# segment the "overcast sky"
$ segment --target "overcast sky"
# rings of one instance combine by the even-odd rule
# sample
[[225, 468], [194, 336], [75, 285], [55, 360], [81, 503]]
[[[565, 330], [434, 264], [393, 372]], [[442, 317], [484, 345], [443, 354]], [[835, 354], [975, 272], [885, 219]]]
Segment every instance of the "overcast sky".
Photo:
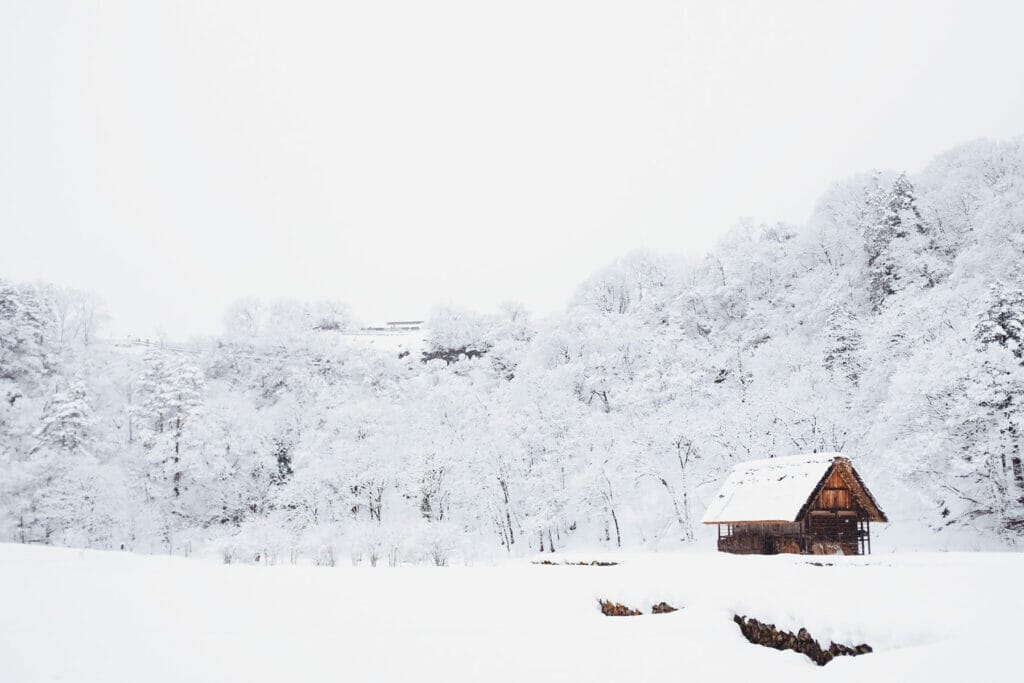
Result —
[[77, 2], [0, 0], [0, 278], [47, 281], [94, 291], [106, 300], [112, 333], [184, 335], [219, 332], [224, 307], [239, 296], [342, 299], [366, 320], [421, 317], [436, 303], [486, 308], [515, 299], [540, 312], [559, 309], [588, 274], [634, 248], [700, 254], [739, 219], [802, 221], [830, 182], [873, 167], [917, 171], [937, 152], [978, 137], [1006, 138], [1024, 133], [1023, 2], [777, 3], [430, 0], [345, 2]]

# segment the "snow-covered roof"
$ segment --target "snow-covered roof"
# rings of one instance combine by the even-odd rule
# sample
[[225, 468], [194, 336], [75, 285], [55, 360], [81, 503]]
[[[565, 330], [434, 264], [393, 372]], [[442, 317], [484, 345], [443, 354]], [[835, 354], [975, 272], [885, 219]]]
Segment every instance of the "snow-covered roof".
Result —
[[750, 461], [735, 465], [716, 498], [710, 504], [703, 518], [702, 523], [729, 523], [749, 521], [794, 522], [802, 508], [819, 483], [829, 470], [836, 457], [843, 457], [838, 453], [815, 453]]

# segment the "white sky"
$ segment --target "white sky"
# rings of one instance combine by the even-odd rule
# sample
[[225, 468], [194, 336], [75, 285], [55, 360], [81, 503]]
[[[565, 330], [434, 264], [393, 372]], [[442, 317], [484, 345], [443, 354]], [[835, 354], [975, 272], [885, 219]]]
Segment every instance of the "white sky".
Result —
[[587, 274], [636, 247], [700, 254], [739, 219], [802, 221], [832, 181], [872, 167], [919, 170], [936, 152], [980, 136], [1004, 138], [1024, 133], [1024, 2], [734, 3], [433, 0], [342, 2], [76, 2], [0, 0], [0, 278], [48, 281], [96, 291], [113, 317], [109, 333], [185, 335], [219, 331], [224, 307], [241, 296], [342, 299], [365, 319], [418, 317], [441, 303], [487, 308], [502, 300], [518, 300], [539, 313], [560, 308]]

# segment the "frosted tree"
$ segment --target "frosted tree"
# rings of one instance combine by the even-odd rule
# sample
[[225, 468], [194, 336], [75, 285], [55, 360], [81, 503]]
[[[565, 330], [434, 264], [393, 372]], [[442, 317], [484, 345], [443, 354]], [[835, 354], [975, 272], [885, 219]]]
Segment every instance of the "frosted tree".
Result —
[[879, 199], [880, 218], [865, 230], [865, 246], [868, 257], [868, 298], [874, 310], [879, 310], [891, 296], [912, 286], [923, 289], [934, 287], [948, 277], [960, 237], [941, 230], [932, 222], [937, 216], [933, 209], [930, 218], [923, 217], [917, 192], [904, 173], [895, 179], [889, 192]]
[[865, 247], [868, 257], [868, 282], [869, 300], [876, 310], [904, 286], [903, 271], [909, 266], [906, 241], [911, 235], [924, 233], [926, 229], [915, 201], [914, 188], [904, 173], [894, 181], [890, 190], [881, 201], [882, 214], [880, 220], [865, 232]]
[[[0, 279], [0, 380], [8, 380], [19, 383], [22, 390], [34, 390], [45, 374], [52, 370], [55, 363], [54, 334], [54, 324], [51, 305], [41, 287], [21, 286]], [[8, 400], [16, 399], [15, 395], [8, 393]]]
[[174, 533], [177, 528], [188, 523], [188, 511], [192, 506], [192, 500], [182, 498], [189, 486], [183, 459], [190, 422], [201, 406], [204, 383], [203, 374], [199, 368], [183, 359], [162, 351], [147, 354], [145, 371], [139, 381], [139, 403], [134, 411], [141, 421], [140, 431], [145, 452], [145, 484], [155, 525], [163, 542], [174, 549]]
[[107, 317], [100, 299], [91, 293], [65, 288], [54, 288], [50, 292], [52, 315], [54, 322], [56, 346], [62, 351], [77, 342], [84, 346], [89, 346], [94, 339], [97, 331]]
[[30, 536], [41, 536], [48, 542], [60, 542], [108, 547], [121, 527], [125, 504], [121, 474], [115, 469], [102, 465], [92, 452], [95, 424], [88, 391], [84, 381], [73, 381], [66, 389], [56, 392], [46, 404], [40, 425], [35, 434], [37, 444], [28, 461], [29, 471], [35, 473], [35, 489], [27, 514], [23, 519], [23, 533], [27, 530]]
[[984, 345], [996, 344], [1009, 350], [1015, 357], [1024, 361], [1024, 290], [1017, 288], [1010, 288], [1002, 284], [995, 284], [990, 287], [986, 307], [976, 327], [976, 338]]
[[643, 431], [648, 440], [639, 447], [636, 454], [637, 474], [640, 478], [649, 478], [668, 499], [677, 524], [678, 539], [691, 542], [694, 538], [693, 501], [693, 484], [703, 459], [697, 439], [698, 435], [705, 436], [700, 420], [692, 413], [685, 420], [681, 418], [674, 406], [667, 405], [650, 415]]
[[48, 402], [43, 415], [42, 422], [36, 433], [40, 446], [72, 452], [86, 451], [88, 434], [93, 421], [92, 411], [88, 401], [87, 391], [84, 381], [74, 381], [66, 390], [57, 392]]
[[837, 303], [832, 306], [825, 324], [823, 367], [835, 376], [843, 378], [855, 386], [862, 371], [860, 356], [862, 340], [856, 320], [845, 306]]
[[985, 520], [999, 532], [1019, 533], [1024, 525], [1024, 477], [1020, 452], [1021, 398], [1024, 394], [1024, 373], [1016, 360], [1005, 349], [992, 348], [958, 358], [961, 368], [941, 396], [944, 400], [943, 418], [952, 428], [949, 438], [957, 447], [940, 484], [956, 496], [956, 504], [947, 504], [942, 514], [951, 514], [951, 521], [963, 523]]
[[1003, 353], [988, 354], [981, 367], [979, 406], [987, 411], [988, 432], [991, 436], [987, 442], [989, 450], [998, 458], [999, 470], [1008, 481], [1003, 485], [996, 485], [1003, 498], [1013, 498], [1022, 508], [1008, 524], [1024, 528], [1024, 467], [1021, 450], [1021, 427], [1024, 422], [1024, 348], [1022, 342], [1024, 311], [1024, 292], [996, 284], [990, 290], [986, 307], [975, 327], [975, 335], [983, 349], [990, 350], [994, 347]]
[[146, 421], [146, 427], [151, 436], [168, 434], [172, 437], [176, 451], [180, 450], [180, 439], [189, 417], [195, 413], [201, 404], [204, 379], [201, 370], [194, 365], [163, 351], [147, 354], [146, 368], [138, 383], [140, 398], [136, 413]]

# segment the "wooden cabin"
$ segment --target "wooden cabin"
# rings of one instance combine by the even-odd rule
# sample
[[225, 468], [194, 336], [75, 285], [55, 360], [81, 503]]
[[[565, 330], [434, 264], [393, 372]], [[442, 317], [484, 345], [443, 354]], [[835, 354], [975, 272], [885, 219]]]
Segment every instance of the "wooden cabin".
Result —
[[878, 504], [848, 459], [837, 453], [800, 455], [745, 462], [735, 466], [705, 514], [702, 523], [718, 525], [718, 550], [738, 554], [766, 554], [789, 553], [861, 555], [871, 553], [870, 522], [888, 522]]

